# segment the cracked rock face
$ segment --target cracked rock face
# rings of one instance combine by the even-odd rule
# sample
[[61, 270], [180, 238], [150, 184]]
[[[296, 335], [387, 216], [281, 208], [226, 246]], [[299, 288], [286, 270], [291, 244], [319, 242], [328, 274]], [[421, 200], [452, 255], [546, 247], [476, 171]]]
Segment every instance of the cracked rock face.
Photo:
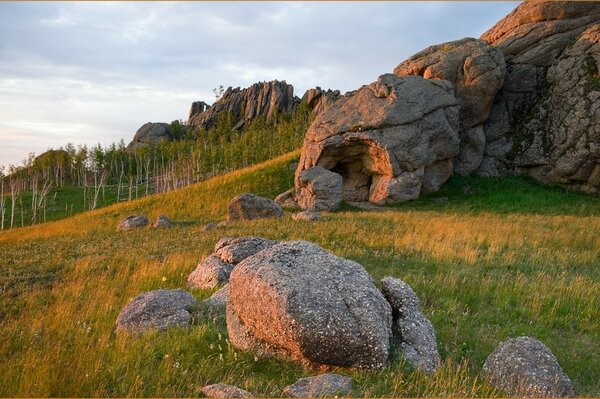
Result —
[[381, 368], [387, 365], [392, 319], [390, 306], [363, 267], [355, 262], [338, 257], [313, 244], [302, 241], [280, 243], [243, 260], [232, 272], [229, 285], [230, 293], [227, 309], [227, 323], [230, 340], [238, 348], [255, 351], [262, 355], [285, 355], [306, 364], [340, 366], [363, 368]]
[[507, 340], [498, 346], [485, 362], [482, 371], [487, 381], [493, 386], [512, 396], [535, 397], [573, 397], [577, 394], [570, 380], [558, 363], [556, 358], [549, 349], [541, 341], [524, 336]]
[[345, 95], [316, 117], [306, 134], [299, 166], [296, 172], [295, 183], [298, 190], [300, 175], [306, 169], [319, 166], [341, 175], [343, 179], [343, 199], [347, 201], [370, 201], [376, 203], [404, 201], [418, 198], [421, 192], [436, 191], [451, 176], [453, 160], [459, 153], [459, 106], [450, 83], [442, 80], [426, 80], [419, 76], [400, 77], [390, 74], [379, 76], [377, 81]]
[[399, 65], [394, 70], [394, 74], [399, 76], [418, 75], [428, 79], [444, 79], [453, 83], [456, 95], [460, 105], [460, 152], [454, 163], [454, 169], [458, 174], [467, 175], [475, 171], [480, 165], [483, 158], [485, 143], [485, 136], [483, 130], [483, 124], [488, 117], [492, 104], [497, 92], [502, 86], [506, 72], [506, 66], [502, 52], [489, 45], [486, 41], [470, 38], [463, 39], [432, 46], [414, 55]]
[[117, 334], [124, 333], [140, 334], [148, 330], [163, 330], [173, 327], [180, 327], [188, 325], [191, 321], [192, 317], [188, 309], [197, 304], [196, 299], [190, 294], [180, 289], [171, 290], [159, 289], [160, 290], [151, 291], [140, 294], [125, 306], [118, 316], [116, 324], [116, 330]]
[[381, 283], [381, 289], [386, 299], [391, 304], [393, 315], [393, 337], [396, 344], [408, 362], [415, 368], [431, 374], [440, 366], [440, 358], [437, 348], [436, 335], [432, 324], [419, 309], [420, 302], [417, 296], [410, 286], [401, 280], [386, 276]]

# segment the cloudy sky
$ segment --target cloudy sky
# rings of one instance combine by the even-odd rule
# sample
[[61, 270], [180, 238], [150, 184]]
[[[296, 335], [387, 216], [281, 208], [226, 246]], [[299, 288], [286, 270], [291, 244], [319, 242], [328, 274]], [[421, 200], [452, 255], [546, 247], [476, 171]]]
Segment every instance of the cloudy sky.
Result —
[[468, 36], [477, 37], [516, 6], [515, 2], [215, 2], [91, 2], [57, 3], [35, 2], [18, 3], [0, 2], [0, 166], [19, 162], [31, 152], [40, 153], [51, 147], [57, 148], [69, 142], [77, 144], [107, 144], [123, 139], [127, 142], [144, 122], [186, 119], [191, 101], [214, 102], [212, 89], [220, 85], [245, 87], [257, 81], [284, 80], [294, 85], [296, 95], [301, 96], [307, 88], [317, 86], [348, 91], [375, 80], [378, 75], [390, 71], [404, 59], [427, 46]]

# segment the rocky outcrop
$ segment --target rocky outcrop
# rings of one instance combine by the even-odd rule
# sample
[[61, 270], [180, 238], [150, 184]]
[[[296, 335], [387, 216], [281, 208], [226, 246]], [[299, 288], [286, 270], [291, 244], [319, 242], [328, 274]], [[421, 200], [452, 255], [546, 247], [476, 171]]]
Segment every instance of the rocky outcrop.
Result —
[[396, 345], [408, 362], [415, 368], [431, 375], [440, 366], [440, 358], [437, 348], [436, 335], [432, 324], [420, 311], [420, 301], [410, 286], [401, 280], [386, 276], [381, 283], [381, 289], [386, 299], [391, 305], [393, 317], [393, 337]]
[[253, 394], [247, 391], [232, 385], [217, 383], [219, 384], [214, 384], [201, 388], [200, 391], [205, 397], [210, 398], [248, 398], [253, 397]]
[[295, 383], [284, 388], [283, 393], [284, 397], [301, 398], [310, 398], [333, 397], [346, 396], [350, 394], [352, 390], [352, 381], [350, 377], [344, 376], [337, 374], [328, 373], [315, 376], [302, 378]]
[[273, 200], [248, 193], [235, 196], [228, 204], [228, 221], [249, 220], [267, 218], [279, 218], [283, 217], [283, 209], [277, 204]]
[[512, 396], [529, 397], [573, 397], [577, 394], [570, 380], [558, 363], [557, 359], [543, 343], [535, 339], [524, 336], [507, 340], [498, 346], [485, 362], [482, 370], [485, 378], [493, 386]]
[[118, 223], [117, 228], [118, 231], [126, 231], [146, 226], [148, 223], [148, 218], [144, 215], [130, 215]]
[[454, 161], [454, 169], [458, 174], [467, 175], [477, 170], [482, 161], [485, 147], [485, 138], [483, 126], [489, 115], [496, 94], [503, 84], [506, 71], [506, 66], [502, 52], [489, 45], [486, 41], [469, 38], [432, 46], [414, 55], [396, 67], [393, 73], [399, 76], [418, 75], [428, 79], [444, 79], [453, 83], [460, 108], [460, 153]]
[[300, 186], [300, 176], [304, 170], [319, 166], [341, 175], [343, 179], [343, 199], [347, 201], [370, 201], [376, 203], [403, 201], [418, 198], [421, 192], [436, 191], [452, 175], [453, 159], [459, 154], [459, 107], [450, 83], [442, 80], [426, 80], [419, 76], [400, 77], [390, 74], [379, 76], [377, 81], [345, 95], [316, 117], [306, 133], [300, 163], [295, 176], [296, 191]]
[[324, 90], [317, 86], [316, 88], [308, 89], [302, 97], [302, 101], [306, 103], [309, 108], [313, 113], [313, 115], [317, 115], [327, 109], [327, 108], [341, 97], [341, 94], [339, 90]]
[[135, 134], [131, 142], [128, 144], [127, 149], [132, 150], [145, 145], [155, 145], [162, 141], [172, 141], [172, 138], [169, 124], [165, 123], [158, 123], [148, 122], [139, 128]]
[[270, 82], [262, 82], [256, 83], [245, 89], [229, 87], [224, 93], [219, 100], [204, 112], [194, 114], [189, 118], [188, 123], [190, 125], [208, 129], [215, 126], [223, 113], [230, 113], [234, 120], [235, 128], [240, 128], [243, 124], [262, 116], [266, 118], [267, 122], [271, 122], [277, 113], [288, 112], [293, 111], [300, 101], [294, 94], [292, 86], [283, 81], [282, 82], [274, 80]]
[[[588, 144], [594, 146], [594, 139], [586, 137], [585, 127], [594, 123], [595, 114], [580, 114], [581, 123], [576, 123], [565, 114], [572, 112], [578, 96], [584, 95], [580, 107], [594, 99], [594, 95], [581, 92], [587, 81], [593, 80], [593, 72], [586, 77], [580, 73], [585, 69], [583, 60], [589, 58], [582, 53], [593, 54], [596, 50], [590, 45], [593, 33], [587, 33], [588, 39], [584, 39], [582, 33], [600, 21], [600, 2], [584, 2], [532, 1], [523, 3], [481, 37], [504, 54], [507, 64], [507, 74], [503, 85], [496, 97], [484, 129], [486, 140], [485, 155], [477, 173], [487, 176], [498, 176], [516, 172], [526, 172], [545, 182], [559, 183], [578, 188], [596, 189], [598, 185], [588, 179], [593, 175], [593, 156], [583, 155], [581, 148]], [[571, 121], [561, 127], [559, 117], [548, 120], [557, 111]], [[567, 100], [566, 113], [556, 106], [558, 96]], [[579, 59], [565, 62], [565, 58]], [[581, 144], [572, 146], [576, 140]]]
[[[318, 166], [306, 169], [299, 173], [297, 180], [295, 199], [300, 208], [304, 210], [321, 211], [329, 211], [337, 209], [342, 200], [344, 184], [342, 176], [339, 174]], [[346, 185], [355, 187], [351, 183]]]
[[197, 304], [196, 298], [181, 289], [171, 290], [158, 289], [160, 290], [151, 291], [140, 294], [125, 306], [118, 316], [116, 323], [116, 333], [126, 333], [139, 334], [149, 330], [163, 330], [173, 327], [180, 327], [188, 325], [191, 322], [192, 316], [189, 309]]
[[230, 290], [227, 312], [227, 324], [230, 342], [238, 348], [254, 351], [262, 355], [285, 355], [307, 364], [355, 367], [362, 368], [383, 368], [387, 362], [392, 323], [390, 306], [363, 267], [355, 262], [338, 257], [311, 243], [293, 240], [270, 247], [240, 262], [231, 274], [229, 286]]

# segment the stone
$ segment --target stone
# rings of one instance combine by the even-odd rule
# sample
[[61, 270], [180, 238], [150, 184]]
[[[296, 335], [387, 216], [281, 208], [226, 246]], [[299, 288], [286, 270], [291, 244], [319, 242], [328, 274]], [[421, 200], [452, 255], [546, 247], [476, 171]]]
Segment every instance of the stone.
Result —
[[171, 142], [172, 138], [169, 124], [165, 123], [159, 123], [147, 122], [138, 129], [134, 136], [132, 141], [128, 144], [127, 149], [130, 150], [134, 150], [142, 146], [149, 145], [155, 145], [163, 141]]
[[228, 221], [249, 220], [267, 218], [279, 218], [283, 217], [283, 209], [272, 200], [252, 194], [246, 193], [235, 197], [228, 203]]
[[229, 299], [229, 285], [227, 284], [219, 290], [214, 293], [207, 299], [203, 301], [204, 305], [212, 307], [225, 307]]
[[273, 122], [275, 117], [278, 113], [292, 112], [297, 106], [300, 100], [294, 96], [293, 87], [285, 82], [275, 80], [270, 82], [260, 82], [244, 89], [229, 87], [213, 105], [205, 111], [191, 116], [188, 121], [188, 125], [208, 129], [214, 127], [223, 113], [228, 112], [233, 118], [233, 125], [239, 129], [245, 124], [259, 117], [264, 117], [268, 123]]
[[169, 290], [159, 289], [160, 290], [151, 291], [140, 294], [131, 301], [123, 308], [118, 317], [116, 323], [116, 330], [117, 334], [127, 333], [136, 334], [140, 334], [149, 330], [163, 330], [174, 327], [183, 327], [190, 324], [192, 317], [190, 309], [197, 305], [196, 299], [190, 294], [180, 289]]
[[288, 190], [283, 193], [279, 194], [275, 199], [275, 202], [280, 206], [285, 209], [289, 209], [298, 208], [298, 204], [296, 200], [295, 199], [295, 190], [293, 187], [292, 189]]
[[283, 393], [284, 397], [303, 398], [336, 397], [350, 395], [352, 390], [352, 381], [350, 377], [329, 373], [316, 376], [302, 378], [295, 383], [284, 388]]
[[237, 264], [248, 257], [276, 244], [278, 242], [258, 237], [247, 236], [249, 237], [243, 237], [237, 238], [220, 243], [219, 248], [215, 250], [216, 255], [223, 261], [232, 264]]
[[296, 200], [301, 209], [315, 211], [331, 211], [338, 208], [342, 200], [344, 182], [341, 175], [318, 166], [303, 170], [298, 176], [296, 187]]
[[253, 351], [262, 356], [280, 355], [289, 357], [308, 365], [324, 365], [372, 369], [383, 368], [387, 364], [392, 322], [391, 308], [364, 268], [356, 262], [338, 257], [313, 244], [302, 241], [291, 241], [272, 246], [246, 259], [237, 265], [231, 274], [229, 286], [230, 291], [227, 309], [227, 326], [231, 343], [240, 349]]
[[502, 52], [491, 46], [484, 40], [469, 38], [459, 40], [432, 46], [414, 55], [396, 67], [393, 73], [399, 76], [418, 75], [430, 79], [439, 79], [448, 80], [454, 84], [456, 96], [460, 105], [460, 152], [454, 163], [454, 171], [462, 175], [467, 175], [477, 170], [483, 159], [485, 144], [485, 136], [483, 130], [483, 124], [488, 118], [495, 96], [503, 84], [506, 72], [506, 65]]
[[223, 261], [219, 256], [212, 254], [202, 261], [188, 277], [187, 282], [187, 287], [191, 289], [211, 289], [228, 283], [230, 274], [234, 267], [233, 264]]
[[525, 336], [513, 338], [501, 343], [487, 359], [484, 364], [482, 371], [485, 378], [492, 386], [511, 396], [528, 397], [576, 397], [577, 393], [568, 377], [561, 368], [556, 358], [547, 346], [538, 340]]
[[202, 228], [203, 232], [209, 232], [217, 228], [218, 227], [216, 223], [211, 222], [207, 224]]
[[211, 398], [248, 398], [253, 397], [253, 394], [247, 391], [232, 385], [219, 383], [217, 384], [209, 385], [201, 388], [200, 392], [206, 397]]
[[317, 86], [316, 88], [312, 88], [307, 90], [302, 98], [302, 102], [305, 102], [314, 115], [317, 115], [326, 110], [327, 108], [341, 97], [341, 94], [339, 90], [324, 90]]
[[159, 215], [157, 219], [153, 225], [153, 228], [168, 228], [172, 227], [172, 223], [170, 221], [167, 217], [163, 215]]
[[316, 117], [306, 133], [299, 166], [295, 176], [296, 193], [301, 188], [300, 175], [307, 169], [318, 166], [341, 175], [343, 182], [342, 199], [346, 201], [368, 201], [379, 204], [417, 199], [422, 192], [436, 192], [453, 173], [453, 161], [459, 152], [459, 105], [450, 82], [413, 76], [400, 77], [390, 74], [379, 76], [377, 81], [345, 95]]
[[393, 317], [393, 338], [404, 357], [413, 367], [430, 375], [439, 367], [441, 360], [437, 348], [436, 335], [432, 323], [420, 312], [420, 302], [417, 296], [410, 286], [401, 280], [386, 276], [381, 283], [381, 290], [386, 299], [391, 305]]
[[292, 214], [292, 219], [296, 221], [319, 221], [323, 219], [323, 217], [320, 212], [310, 211], [303, 211], [296, 213]]
[[123, 231], [127, 231], [133, 229], [144, 227], [148, 224], [148, 218], [143, 215], [132, 215], [128, 216], [117, 225], [117, 230]]

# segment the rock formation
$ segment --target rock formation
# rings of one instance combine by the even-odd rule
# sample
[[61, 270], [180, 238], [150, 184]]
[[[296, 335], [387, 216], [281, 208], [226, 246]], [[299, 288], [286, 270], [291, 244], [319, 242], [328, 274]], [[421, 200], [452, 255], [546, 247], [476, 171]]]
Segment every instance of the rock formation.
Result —
[[436, 191], [452, 174], [453, 160], [459, 153], [459, 108], [450, 83], [442, 80], [426, 80], [419, 76], [400, 77], [390, 74], [379, 76], [377, 81], [345, 95], [316, 117], [307, 131], [295, 180], [297, 192], [300, 186], [300, 176], [304, 170], [319, 166], [339, 174], [343, 179], [343, 199], [349, 201], [370, 201], [376, 203], [414, 199], [422, 192]]
[[458, 174], [467, 175], [477, 170], [483, 158], [485, 146], [485, 137], [482, 124], [487, 120], [494, 99], [504, 80], [506, 67], [503, 54], [483, 40], [467, 38], [460, 40], [432, 46], [414, 55], [396, 67], [393, 73], [399, 76], [414, 75], [419, 75], [429, 79], [444, 79], [453, 83], [460, 108], [460, 154], [454, 161], [454, 169]]
[[230, 113], [234, 119], [234, 124], [236, 128], [241, 128], [243, 124], [251, 121], [260, 116], [264, 116], [269, 123], [273, 118], [276, 113], [289, 112], [294, 110], [300, 101], [293, 93], [293, 86], [286, 83], [274, 80], [270, 82], [261, 82], [244, 89], [229, 87], [224, 93], [221, 98], [205, 111], [200, 113], [194, 113], [188, 120], [189, 125], [196, 126], [208, 129], [216, 125], [221, 115], [226, 112]]
[[599, 111], [592, 106], [598, 95], [594, 67], [598, 61], [598, 36], [593, 26], [600, 22], [600, 3], [594, 2], [524, 2], [481, 37], [504, 54], [507, 64], [507, 74], [502, 88], [496, 97], [489, 117], [484, 126], [486, 141], [485, 156], [477, 173], [488, 176], [500, 176], [509, 173], [527, 173], [544, 182], [557, 183], [596, 192], [600, 186], [595, 174], [600, 172], [597, 168], [597, 154], [598, 136], [593, 127], [597, 125]]
[[500, 344], [486, 360], [483, 367], [483, 373], [487, 381], [493, 386], [511, 396], [528, 397], [573, 397], [577, 394], [570, 380], [558, 363], [557, 359], [543, 343], [535, 339], [525, 336], [511, 339]]
[[306, 103], [309, 108], [313, 113], [313, 115], [317, 115], [327, 109], [327, 108], [341, 97], [340, 90], [323, 90], [317, 86], [316, 88], [308, 89], [302, 97], [302, 101]]
[[160, 290], [151, 291], [140, 294], [125, 306], [118, 316], [116, 323], [116, 333], [128, 333], [139, 334], [149, 330], [163, 330], [173, 327], [180, 327], [188, 325], [191, 321], [192, 317], [189, 309], [197, 304], [196, 298], [181, 289], [171, 290], [158, 289]]
[[227, 326], [231, 343], [241, 349], [254, 351], [264, 355], [286, 355], [307, 364], [355, 367], [362, 368], [383, 368], [387, 363], [392, 323], [391, 308], [364, 268], [355, 262], [338, 257], [313, 244], [302, 241], [292, 241], [274, 245], [246, 259], [237, 265], [231, 274], [229, 286], [230, 291], [227, 309]]
[[139, 128], [135, 134], [131, 142], [128, 144], [127, 149], [134, 150], [139, 147], [145, 145], [155, 145], [162, 141], [172, 141], [169, 124], [165, 123], [158, 123], [148, 122]]

